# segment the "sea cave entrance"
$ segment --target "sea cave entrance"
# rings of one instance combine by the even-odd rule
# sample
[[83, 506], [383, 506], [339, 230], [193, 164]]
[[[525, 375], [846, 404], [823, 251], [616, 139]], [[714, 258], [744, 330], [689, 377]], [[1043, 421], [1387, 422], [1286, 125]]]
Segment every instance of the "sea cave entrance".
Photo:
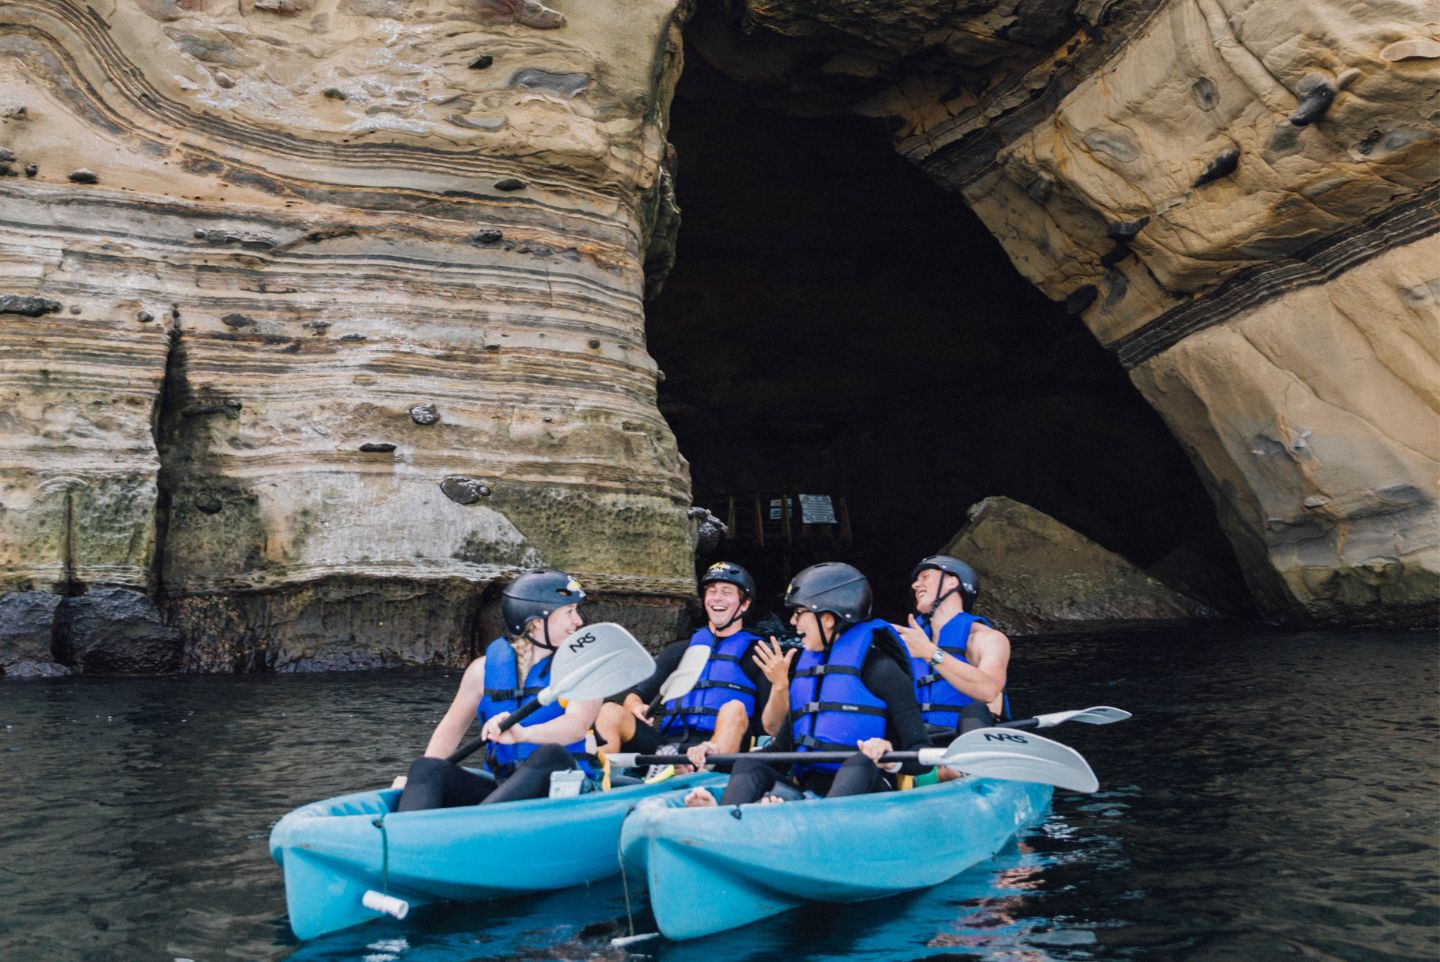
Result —
[[[1204, 568], [1232, 610], [1247, 605], [1236, 563], [1194, 470], [1165, 426], [1081, 323], [1019, 276], [997, 242], [963, 202], [895, 153], [882, 122], [851, 116], [797, 117], [763, 106], [744, 87], [693, 61], [682, 77], [672, 109], [676, 186], [682, 215], [676, 264], [647, 310], [648, 346], [663, 371], [659, 403], [691, 465], [694, 500], [731, 525], [731, 537], [700, 564], [725, 556], [748, 566], [761, 584], [763, 608], [775, 610], [789, 575], [818, 560], [846, 560], [866, 571], [876, 589], [878, 612], [899, 616], [909, 605], [908, 574], [914, 561], [941, 548], [966, 521], [966, 508], [987, 495], [1007, 495], [1045, 512], [1143, 567], [1177, 556]], [[808, 523], [829, 505], [834, 523]], [[828, 497], [800, 504], [801, 494]]]

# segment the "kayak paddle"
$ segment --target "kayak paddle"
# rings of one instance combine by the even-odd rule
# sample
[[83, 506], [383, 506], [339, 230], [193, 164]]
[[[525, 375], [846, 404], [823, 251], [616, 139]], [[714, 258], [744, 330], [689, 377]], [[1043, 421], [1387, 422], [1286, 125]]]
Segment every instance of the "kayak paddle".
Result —
[[1104, 725], [1126, 720], [1133, 716], [1128, 711], [1108, 706], [1095, 706], [1085, 709], [1043, 714], [1030, 718], [999, 723], [996, 727], [1018, 730], [1029, 730], [1049, 728], [1068, 722], [1078, 722], [1095, 725]]
[[708, 646], [693, 645], [688, 648], [671, 674], [661, 685], [657, 694], [648, 707], [647, 714], [653, 716], [655, 712], [664, 702], [681, 697], [689, 693], [701, 676], [712, 652], [712, 648]]
[[[655, 661], [627, 629], [615, 623], [599, 623], [580, 628], [557, 646], [551, 673], [552, 682], [505, 719], [499, 730], [503, 732], [541, 708], [563, 698], [580, 700], [609, 697], [634, 685], [653, 674]], [[447, 756], [447, 762], [455, 764], [472, 754], [488, 742], [478, 737]]]
[[[1080, 793], [1089, 793], [1098, 789], [1098, 780], [1085, 759], [1072, 748], [1038, 735], [1017, 733], [1014, 729], [984, 728], [966, 733], [943, 748], [922, 749], [915, 752], [890, 752], [881, 757], [882, 763], [916, 760], [927, 766], [944, 766], [982, 777], [1041, 783]], [[809, 752], [760, 752], [747, 753], [717, 753], [706, 756], [707, 764], [730, 764], [748, 758], [757, 758], [769, 764], [791, 764], [807, 762], [842, 762], [856, 755], [855, 751]], [[623, 768], [645, 765], [690, 764], [686, 755], [643, 755], [636, 753], [617, 753], [609, 756], [611, 765]]]

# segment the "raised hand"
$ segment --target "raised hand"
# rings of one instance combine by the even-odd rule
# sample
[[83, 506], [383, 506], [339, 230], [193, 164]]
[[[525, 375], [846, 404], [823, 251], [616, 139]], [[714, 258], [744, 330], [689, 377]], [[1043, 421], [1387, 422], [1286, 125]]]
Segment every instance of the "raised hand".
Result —
[[905, 644], [912, 657], [927, 660], [933, 655], [936, 649], [936, 645], [919, 625], [913, 614], [908, 617], [908, 626], [897, 625], [892, 623], [892, 626]]
[[773, 687], [788, 687], [790, 667], [796, 656], [798, 649], [784, 650], [775, 638], [771, 637], [768, 641], [763, 641], [756, 645], [753, 660]]

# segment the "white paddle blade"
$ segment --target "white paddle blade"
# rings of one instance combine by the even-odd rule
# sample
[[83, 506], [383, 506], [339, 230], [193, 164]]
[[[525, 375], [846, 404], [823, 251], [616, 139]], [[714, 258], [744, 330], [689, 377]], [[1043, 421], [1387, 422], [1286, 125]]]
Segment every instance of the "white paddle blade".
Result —
[[709, 646], [691, 645], [687, 649], [674, 670], [659, 688], [659, 696], [663, 702], [678, 698], [690, 692], [698, 680], [709, 660], [712, 650]]
[[1103, 725], [1123, 721], [1132, 717], [1131, 713], [1122, 709], [1108, 706], [1095, 706], [1086, 709], [1037, 715], [1038, 728], [1048, 728], [1070, 721], [1096, 725]]
[[1072, 748], [1038, 735], [1000, 728], [986, 728], [972, 731], [958, 738], [945, 749], [939, 764], [983, 777], [1042, 783], [1081, 793], [1092, 793], [1099, 787], [1098, 779], [1084, 758]]
[[631, 687], [649, 677], [654, 671], [654, 660], [638, 641], [622, 626], [612, 623], [600, 623], [580, 628], [558, 646], [552, 677], [557, 677], [538, 698], [546, 704], [545, 692], [551, 693], [551, 698], [589, 699], [609, 697]]

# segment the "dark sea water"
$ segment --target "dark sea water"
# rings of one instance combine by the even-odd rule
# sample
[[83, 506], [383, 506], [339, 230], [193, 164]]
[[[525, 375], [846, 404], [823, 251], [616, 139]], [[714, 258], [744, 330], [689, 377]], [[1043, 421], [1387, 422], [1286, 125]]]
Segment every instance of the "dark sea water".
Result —
[[[356, 960], [360, 962], [468, 962], [481, 959], [874, 960], [1404, 960], [1435, 962], [1440, 953], [1440, 650], [1433, 633], [1304, 633], [1233, 628], [1019, 644], [1011, 672], [1016, 709], [1026, 714], [1107, 704], [1134, 711], [1134, 720], [1106, 727], [1066, 726], [1052, 732], [1087, 755], [1102, 782], [1095, 796], [1057, 795], [1052, 814], [992, 859], [931, 890], [858, 905], [814, 906], [694, 943], [647, 941], [617, 950], [609, 938], [629, 932], [621, 880], [535, 898], [416, 911], [405, 923], [386, 920], [302, 945], [287, 930], [281, 875], [268, 856], [267, 833], [281, 814], [307, 801], [389, 782], [423, 746], [458, 681], [456, 672], [159, 679], [79, 679], [0, 684], [0, 747], [7, 810], [0, 820], [0, 961], [169, 962], [176, 960]], [[640, 893], [633, 891], [635, 931], [654, 931]]]

